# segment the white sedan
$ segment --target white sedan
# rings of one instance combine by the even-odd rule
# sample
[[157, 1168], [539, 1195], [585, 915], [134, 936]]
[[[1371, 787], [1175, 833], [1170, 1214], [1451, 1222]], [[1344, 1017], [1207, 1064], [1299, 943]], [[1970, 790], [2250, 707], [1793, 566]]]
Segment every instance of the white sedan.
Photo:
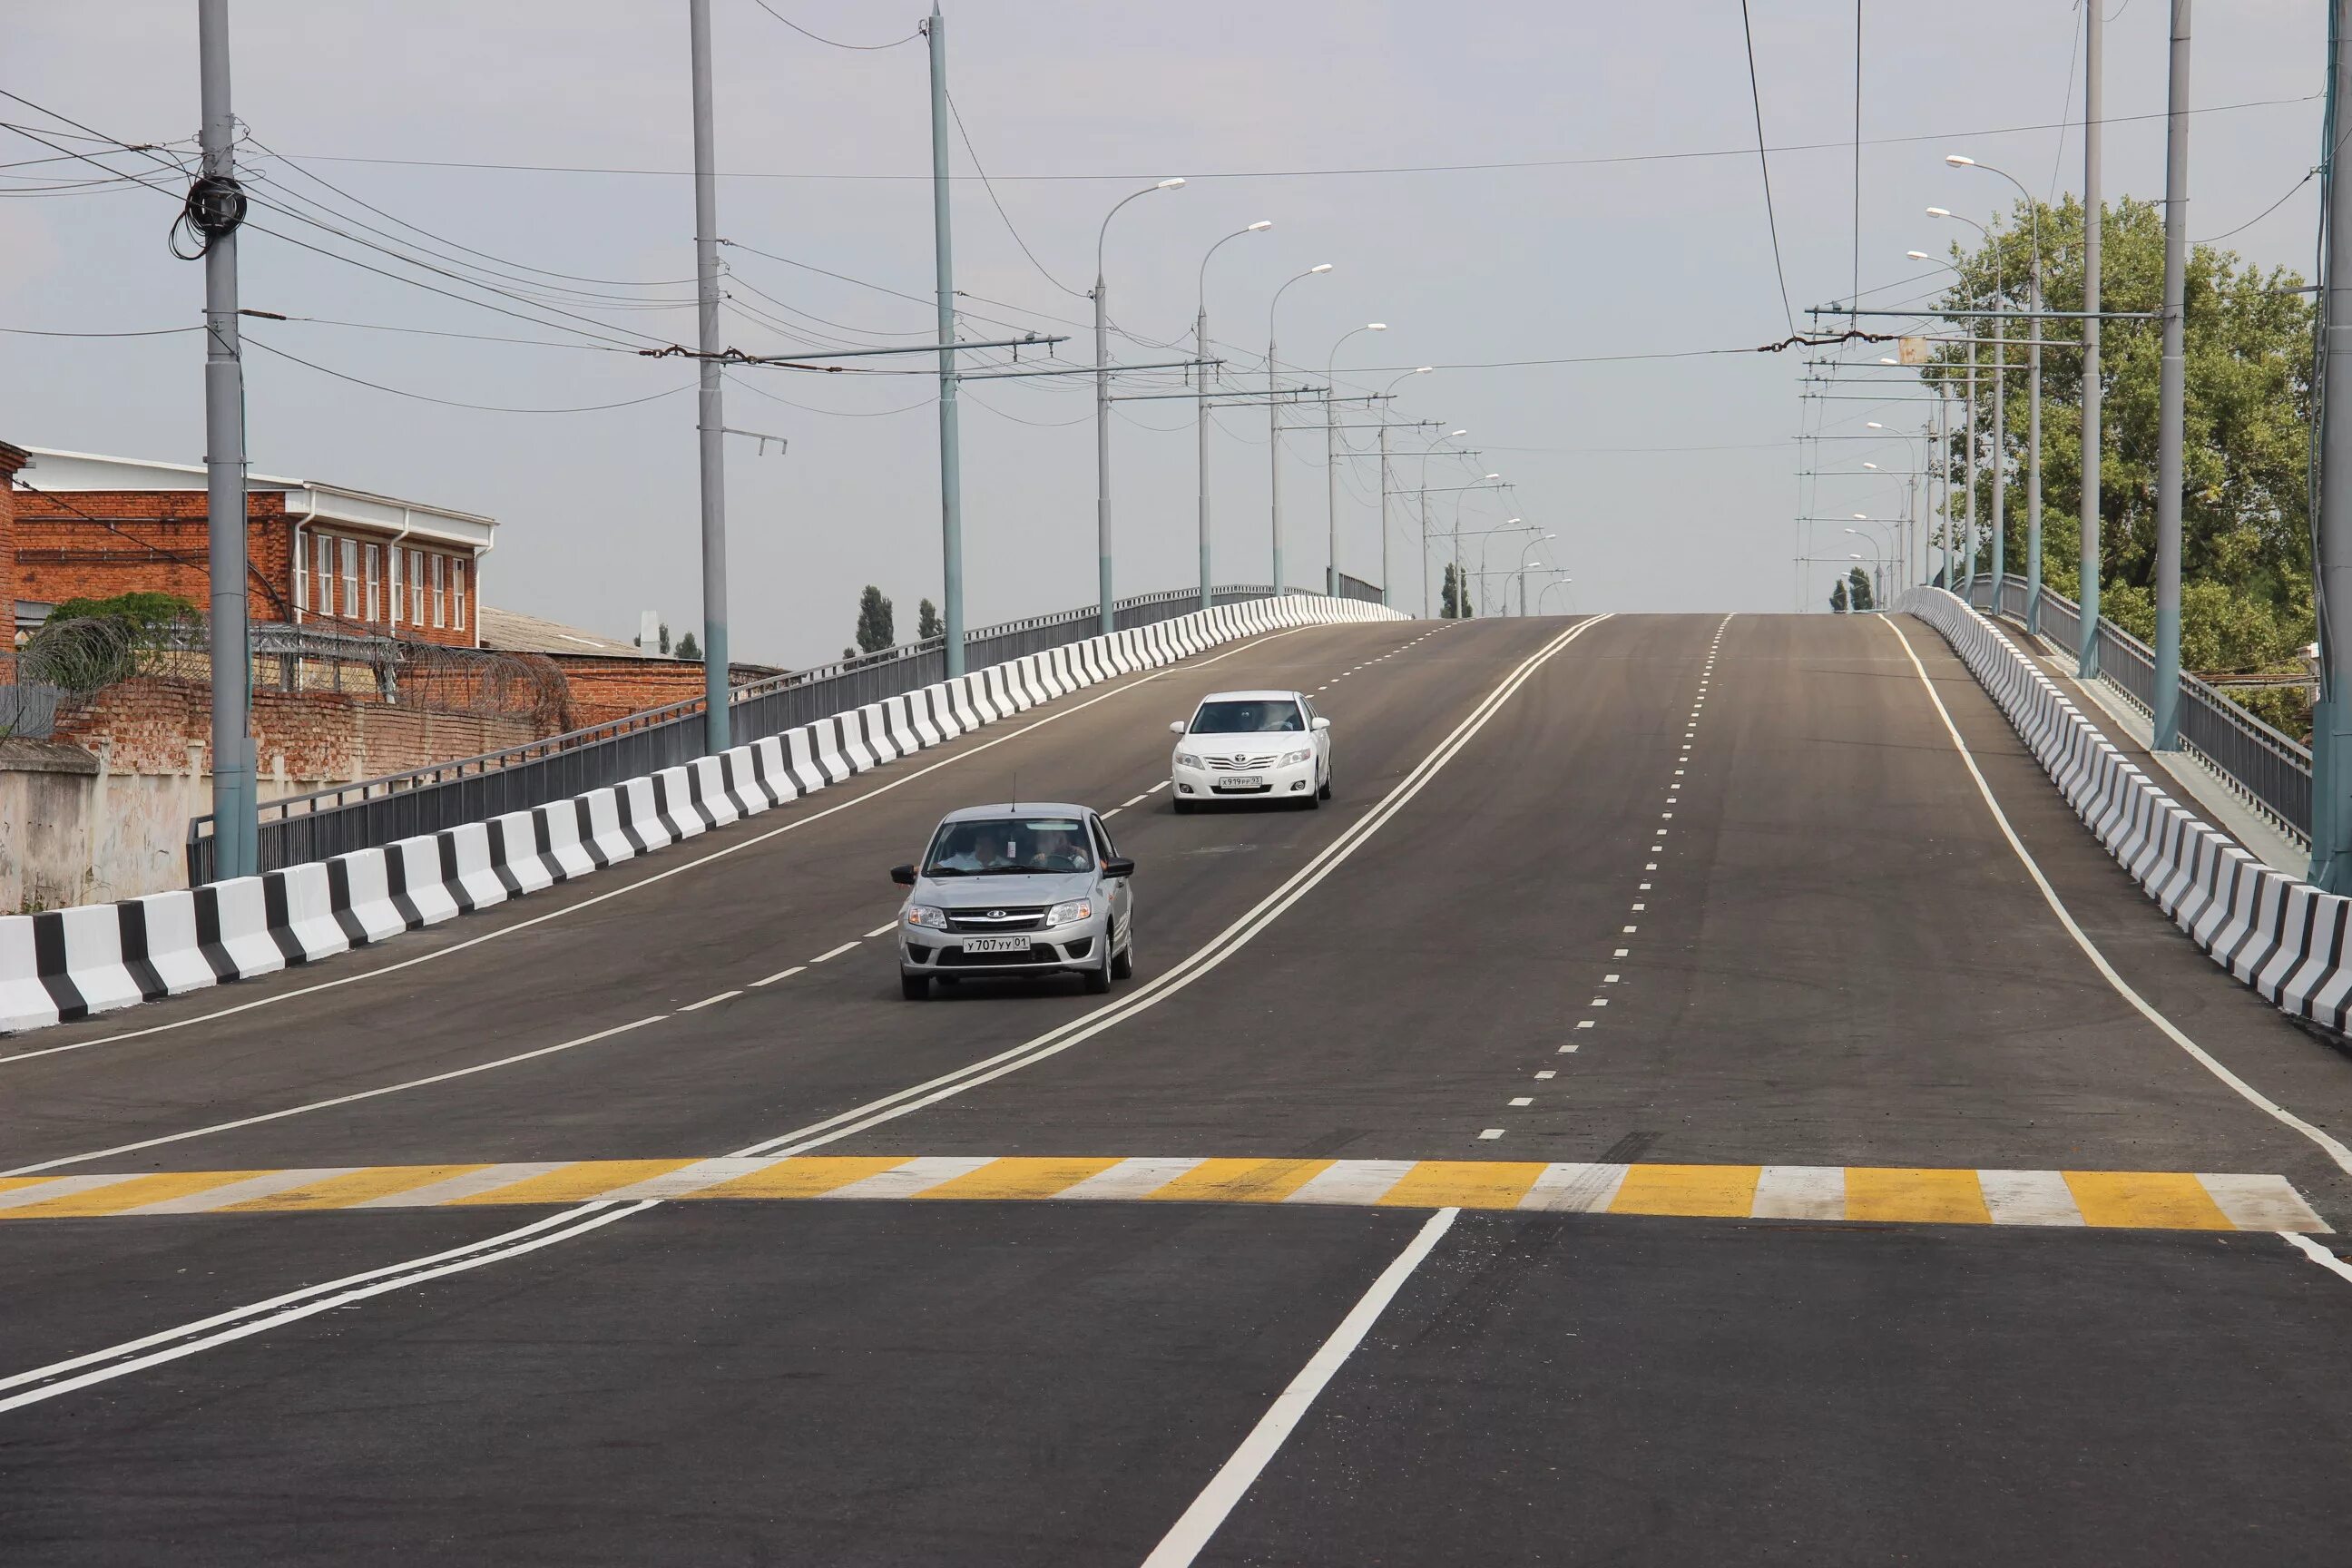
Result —
[[1244, 690], [1213, 693], [1201, 702], [1191, 721], [1171, 721], [1171, 731], [1179, 736], [1171, 763], [1174, 810], [1182, 815], [1207, 802], [1224, 800], [1285, 800], [1313, 809], [1332, 795], [1329, 720], [1316, 713], [1308, 697], [1296, 690]]

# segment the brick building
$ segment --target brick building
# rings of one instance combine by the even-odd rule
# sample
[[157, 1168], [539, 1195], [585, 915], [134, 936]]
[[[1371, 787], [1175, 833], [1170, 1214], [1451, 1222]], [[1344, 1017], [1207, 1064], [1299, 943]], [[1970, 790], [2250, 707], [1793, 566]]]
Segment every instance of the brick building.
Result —
[[[247, 481], [248, 603], [255, 623], [309, 624], [464, 647], [479, 645], [478, 595], [482, 558], [493, 547], [494, 519], [312, 481], [254, 475]], [[14, 513], [0, 512], [0, 604], [24, 603], [20, 622], [65, 599], [150, 591], [173, 592], [202, 606], [210, 594], [205, 470], [196, 466], [52, 450], [0, 447], [0, 475], [20, 458], [8, 499]]]
[[31, 606], [19, 606], [13, 569], [15, 544], [15, 477], [29, 459], [29, 454], [21, 448], [0, 440], [0, 682], [14, 680], [14, 646], [12, 634], [19, 622], [31, 613]]

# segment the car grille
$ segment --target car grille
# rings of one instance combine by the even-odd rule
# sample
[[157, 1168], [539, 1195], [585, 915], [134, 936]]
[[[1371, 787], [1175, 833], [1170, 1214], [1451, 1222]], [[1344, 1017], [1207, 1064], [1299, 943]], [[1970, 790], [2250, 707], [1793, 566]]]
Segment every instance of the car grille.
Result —
[[1211, 771], [1221, 772], [1252, 771], [1270, 768], [1276, 765], [1278, 753], [1254, 756], [1211, 757], [1205, 759], [1207, 766]]
[[1033, 931], [1043, 929], [1045, 906], [1008, 906], [946, 910], [949, 931], [989, 934]]

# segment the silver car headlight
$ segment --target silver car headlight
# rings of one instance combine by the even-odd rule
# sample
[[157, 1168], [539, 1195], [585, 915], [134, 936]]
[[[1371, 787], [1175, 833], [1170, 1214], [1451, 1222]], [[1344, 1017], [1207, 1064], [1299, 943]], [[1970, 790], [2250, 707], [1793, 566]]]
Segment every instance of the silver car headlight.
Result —
[[1312, 757], [1313, 753], [1311, 750], [1299, 750], [1284, 754], [1278, 766], [1287, 766], [1305, 763]]
[[940, 909], [924, 906], [908, 906], [905, 917], [906, 922], [911, 925], [943, 931], [948, 929], [948, 921], [945, 912]]
[[1045, 924], [1049, 929], [1090, 919], [1093, 912], [1091, 901], [1087, 900], [1076, 900], [1056, 904], [1048, 912]]
[[1202, 769], [1204, 765], [1201, 758], [1192, 753], [1179, 752], [1175, 757], [1176, 765], [1196, 769]]

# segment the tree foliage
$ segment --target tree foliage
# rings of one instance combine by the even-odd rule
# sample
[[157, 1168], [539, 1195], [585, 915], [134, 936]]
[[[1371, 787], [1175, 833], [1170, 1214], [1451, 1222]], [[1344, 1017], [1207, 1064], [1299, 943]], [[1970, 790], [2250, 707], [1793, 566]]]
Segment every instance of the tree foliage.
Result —
[[675, 652], [677, 658], [685, 660], [700, 660], [703, 657], [703, 653], [693, 633], [688, 630], [677, 642]]
[[1850, 569], [1846, 584], [1846, 598], [1849, 608], [1855, 612], [1868, 612], [1877, 608], [1871, 576], [1862, 566], [1857, 565]]
[[[2291, 269], [2260, 270], [2226, 249], [2193, 246], [2186, 271], [2184, 474], [2182, 503], [2182, 666], [2198, 671], [2280, 668], [2313, 637], [2309, 483], [2314, 305]], [[2153, 635], [2161, 321], [2109, 320], [2102, 325], [2101, 610], [2144, 639]], [[2069, 596], [2079, 595], [2082, 395], [2079, 348], [2043, 349], [2043, 582]], [[2126, 197], [2103, 215], [2102, 310], [2156, 312], [2162, 303], [2163, 233], [2160, 205]], [[1994, 238], [1952, 254], [1960, 276], [1943, 301], [1947, 308], [2028, 309], [2033, 208], [2021, 201]], [[2004, 414], [2004, 562], [2011, 573], [2024, 570], [2029, 408], [2025, 350], [2012, 347]], [[2084, 208], [2073, 198], [2040, 210], [2045, 309], [2082, 310]], [[1976, 417], [1980, 438], [1976, 515], [1980, 527], [1990, 520], [1991, 347], [1981, 347]], [[2080, 342], [2080, 321], [2045, 320], [2043, 339]], [[1946, 344], [1937, 362], [1966, 370], [1968, 349]], [[1965, 438], [1956, 434], [1949, 458], [1955, 478], [1965, 475]], [[2011, 336], [2024, 337], [2025, 322], [2011, 321]]]
[[1449, 563], [1444, 568], [1442, 591], [1441, 617], [1450, 619], [1470, 618], [1474, 612], [1467, 590], [1467, 575]]
[[1849, 605], [1846, 584], [1844, 577], [1841, 577], [1834, 582], [1829, 601], [1832, 613], [1843, 614], [1849, 612]]
[[871, 654], [891, 647], [896, 641], [892, 602], [883, 595], [878, 586], [867, 584], [860, 595], [855, 635], [857, 647], [863, 653]]
[[919, 609], [918, 639], [924, 640], [943, 637], [946, 629], [944, 623], [932, 601], [926, 597], [919, 601]]

